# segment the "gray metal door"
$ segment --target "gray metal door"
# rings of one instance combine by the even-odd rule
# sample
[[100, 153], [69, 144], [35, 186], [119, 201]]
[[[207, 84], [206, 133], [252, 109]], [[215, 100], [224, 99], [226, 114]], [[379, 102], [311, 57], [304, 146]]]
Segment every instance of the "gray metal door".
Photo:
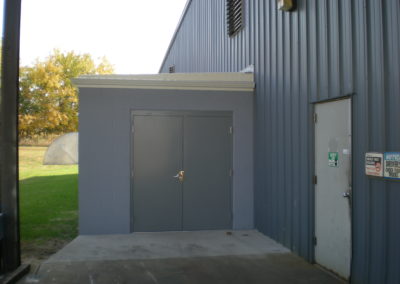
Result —
[[315, 127], [315, 166], [317, 181], [315, 188], [315, 233], [316, 237], [315, 254], [315, 259], [317, 263], [335, 272], [346, 279], [350, 276], [351, 252], [351, 103], [350, 98], [336, 101], [318, 104], [315, 107], [316, 120]]
[[178, 170], [182, 169], [182, 154], [183, 141], [182, 132], [183, 118], [178, 116], [146, 115], [133, 115], [133, 122], [134, 129], [133, 142], [133, 225], [135, 231], [168, 231], [181, 230], [182, 200], [182, 184], [172, 177]]
[[230, 114], [222, 113], [193, 112], [189, 113], [172, 112], [133, 112], [132, 124], [133, 128], [133, 195], [133, 231], [142, 231], [202, 230], [207, 229], [228, 229], [232, 227], [231, 212], [231, 169], [232, 137], [231, 130], [232, 120]]
[[230, 117], [213, 117], [189, 116], [184, 119], [184, 158], [185, 180], [183, 183], [183, 230], [231, 229], [231, 175], [230, 171], [231, 167], [231, 143], [232, 139], [230, 129], [232, 122]]

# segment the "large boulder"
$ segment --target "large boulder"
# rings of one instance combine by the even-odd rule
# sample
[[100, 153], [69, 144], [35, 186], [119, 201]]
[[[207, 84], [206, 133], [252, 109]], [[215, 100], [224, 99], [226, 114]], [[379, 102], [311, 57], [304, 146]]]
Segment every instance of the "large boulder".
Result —
[[44, 156], [43, 165], [65, 165], [78, 164], [78, 132], [72, 132], [74, 133], [69, 133], [61, 136], [54, 140], [52, 144], [48, 148]]

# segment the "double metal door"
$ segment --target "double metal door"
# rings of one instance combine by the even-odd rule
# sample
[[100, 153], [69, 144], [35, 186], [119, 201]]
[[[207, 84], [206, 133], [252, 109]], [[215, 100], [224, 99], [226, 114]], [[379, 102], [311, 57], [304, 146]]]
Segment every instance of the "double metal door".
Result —
[[132, 196], [133, 212], [132, 225], [134, 231], [172, 231], [187, 230], [228, 229], [232, 227], [231, 194], [232, 136], [231, 130], [232, 122], [231, 114], [226, 112], [142, 112], [134, 111], [132, 115], [133, 136], [132, 143], [133, 154], [132, 165]]

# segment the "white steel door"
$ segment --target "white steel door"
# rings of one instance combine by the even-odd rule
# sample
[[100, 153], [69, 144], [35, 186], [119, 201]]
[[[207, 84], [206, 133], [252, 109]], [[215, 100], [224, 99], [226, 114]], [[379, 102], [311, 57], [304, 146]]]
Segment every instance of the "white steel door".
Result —
[[315, 168], [316, 174], [315, 197], [315, 259], [318, 264], [330, 270], [347, 279], [350, 275], [351, 253], [351, 99], [344, 99], [342, 100], [316, 104], [315, 109]]

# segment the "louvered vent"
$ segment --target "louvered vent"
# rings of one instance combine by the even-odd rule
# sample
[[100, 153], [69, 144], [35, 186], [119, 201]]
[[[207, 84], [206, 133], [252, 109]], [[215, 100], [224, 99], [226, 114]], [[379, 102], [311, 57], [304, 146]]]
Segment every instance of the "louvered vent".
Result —
[[233, 36], [243, 28], [243, 1], [245, 0], [227, 0], [227, 20], [228, 34], [229, 36]]

